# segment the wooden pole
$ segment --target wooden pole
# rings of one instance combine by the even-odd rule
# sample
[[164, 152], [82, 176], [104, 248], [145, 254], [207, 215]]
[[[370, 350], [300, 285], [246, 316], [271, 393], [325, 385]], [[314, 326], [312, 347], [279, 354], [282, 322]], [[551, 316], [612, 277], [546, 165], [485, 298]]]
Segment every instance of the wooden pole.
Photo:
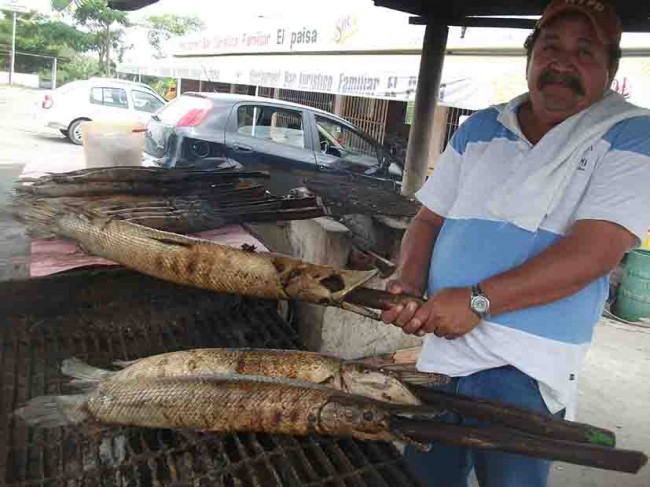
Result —
[[436, 421], [394, 417], [390, 424], [391, 429], [422, 443], [439, 442], [458, 446], [488, 450], [496, 450], [551, 460], [560, 461], [604, 469], [632, 473], [637, 473], [647, 462], [647, 457], [643, 452], [615, 449], [607, 447], [545, 438], [525, 434], [504, 428], [489, 427], [481, 428], [457, 425]]

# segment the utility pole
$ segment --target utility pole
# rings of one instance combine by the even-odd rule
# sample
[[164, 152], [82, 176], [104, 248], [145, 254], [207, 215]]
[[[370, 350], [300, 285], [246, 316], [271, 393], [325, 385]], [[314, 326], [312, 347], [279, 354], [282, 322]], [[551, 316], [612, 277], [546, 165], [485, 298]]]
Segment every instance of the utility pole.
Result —
[[54, 90], [57, 88], [57, 57], [53, 57], [52, 66], [52, 78], [51, 89]]
[[17, 16], [16, 11], [13, 11], [13, 25], [12, 42], [11, 59], [9, 75], [9, 85], [13, 85], [13, 77], [15, 68], [16, 42], [16, 28]]

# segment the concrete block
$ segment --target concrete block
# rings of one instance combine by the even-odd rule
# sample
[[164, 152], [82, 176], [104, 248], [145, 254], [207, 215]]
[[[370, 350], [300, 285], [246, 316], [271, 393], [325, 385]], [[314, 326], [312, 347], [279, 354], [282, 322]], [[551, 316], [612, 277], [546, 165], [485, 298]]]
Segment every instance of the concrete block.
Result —
[[[378, 322], [344, 310], [307, 303], [297, 302], [295, 306], [295, 317], [301, 341], [308, 350], [331, 353], [349, 360], [421, 345], [422, 339], [403, 334], [398, 328]], [[327, 218], [319, 218], [312, 220], [293, 221], [279, 225], [275, 224], [250, 224], [246, 226], [253, 235], [274, 251], [296, 257], [309, 262], [343, 268], [347, 266], [352, 246], [346, 226]], [[383, 228], [380, 235], [382, 239], [389, 238], [393, 248], [398, 248], [402, 233], [389, 228]], [[383, 289], [386, 282], [376, 277], [368, 285], [372, 287]], [[356, 223], [370, 223], [370, 218], [355, 218]]]

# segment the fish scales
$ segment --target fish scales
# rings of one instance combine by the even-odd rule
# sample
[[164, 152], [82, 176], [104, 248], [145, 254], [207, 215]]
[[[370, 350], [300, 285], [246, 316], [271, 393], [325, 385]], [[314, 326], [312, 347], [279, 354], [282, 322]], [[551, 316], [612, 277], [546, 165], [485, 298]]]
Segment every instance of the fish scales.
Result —
[[[307, 263], [281, 255], [254, 253], [216, 244], [210, 241], [192, 238], [153, 229], [115, 219], [81, 215], [71, 212], [64, 212], [55, 216], [55, 229], [50, 228], [53, 232], [76, 241], [89, 253], [109, 259], [146, 274], [176, 283], [227, 293], [253, 296], [270, 299], [299, 299], [322, 304], [338, 304], [346, 293], [373, 277], [376, 272], [339, 271], [330, 267]], [[53, 211], [45, 205], [47, 211]]]
[[129, 362], [116, 362], [124, 369], [113, 372], [89, 366], [76, 359], [65, 360], [62, 365], [62, 373], [83, 381], [97, 381], [109, 379], [113, 381], [129, 380], [150, 377], [178, 377], [202, 374], [234, 374], [291, 379], [325, 385], [334, 389], [383, 401], [401, 404], [420, 404], [419, 400], [395, 374], [359, 362], [346, 362], [334, 356], [312, 352], [291, 350], [206, 348], [173, 352], [152, 356]]
[[93, 418], [100, 423], [163, 428], [185, 428], [219, 432], [246, 431], [263, 433], [268, 432], [301, 435], [318, 432], [317, 415], [320, 407], [330, 399], [332, 391], [309, 387], [289, 387], [282, 384], [248, 380], [214, 379], [192, 377], [188, 378], [146, 378], [135, 381], [108, 382], [99, 386], [97, 392], [89, 397], [86, 407]]
[[126, 380], [144, 377], [174, 377], [205, 373], [237, 374], [255, 376], [281, 377], [319, 383], [323, 383], [333, 379], [341, 374], [341, 362], [338, 358], [310, 352], [245, 349], [194, 349], [184, 351], [161, 354], [126, 363], [127, 367], [114, 373], [112, 380]]
[[76, 215], [67, 214], [60, 219], [59, 226], [65, 235], [78, 241], [86, 251], [118, 262], [126, 266], [168, 281], [191, 285], [206, 289], [215, 289], [226, 293], [247, 294], [272, 299], [288, 299], [271, 260], [255, 253], [246, 253], [229, 247], [217, 245], [205, 240], [184, 238], [176, 235], [132, 225], [116, 220], [106, 220], [104, 224], [94, 224]]

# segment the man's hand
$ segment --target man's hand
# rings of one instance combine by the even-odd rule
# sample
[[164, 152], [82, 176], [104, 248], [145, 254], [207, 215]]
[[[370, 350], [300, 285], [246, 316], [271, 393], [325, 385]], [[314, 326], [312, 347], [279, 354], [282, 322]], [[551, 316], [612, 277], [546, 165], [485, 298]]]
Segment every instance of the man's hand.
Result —
[[[389, 324], [394, 324], [402, 328], [411, 321], [418, 309], [418, 304], [412, 300], [406, 306], [400, 305], [394, 307], [381, 313], [381, 318], [384, 323]], [[424, 294], [421, 290], [404, 282], [396, 280], [392, 280], [388, 282], [386, 289], [393, 294], [409, 294], [420, 297]]]
[[[419, 308], [415, 302], [411, 302], [404, 306], [400, 305], [382, 313], [382, 320], [386, 323], [392, 323], [402, 328], [404, 333], [422, 336], [427, 333], [433, 333], [437, 336], [449, 339], [457, 338], [474, 329], [481, 321], [477, 315], [469, 307], [471, 295], [469, 288], [442, 289]], [[405, 285], [397, 281], [391, 281], [387, 288], [389, 292], [396, 294], [407, 292], [415, 293]]]
[[427, 305], [421, 307], [415, 314], [411, 322], [403, 328], [406, 333], [411, 332], [412, 329], [416, 329], [416, 333], [421, 336], [425, 333], [433, 333], [437, 336], [449, 339], [455, 339], [469, 332], [479, 325], [482, 320], [470, 309], [471, 292], [470, 288], [449, 288], [441, 290], [429, 299]]

